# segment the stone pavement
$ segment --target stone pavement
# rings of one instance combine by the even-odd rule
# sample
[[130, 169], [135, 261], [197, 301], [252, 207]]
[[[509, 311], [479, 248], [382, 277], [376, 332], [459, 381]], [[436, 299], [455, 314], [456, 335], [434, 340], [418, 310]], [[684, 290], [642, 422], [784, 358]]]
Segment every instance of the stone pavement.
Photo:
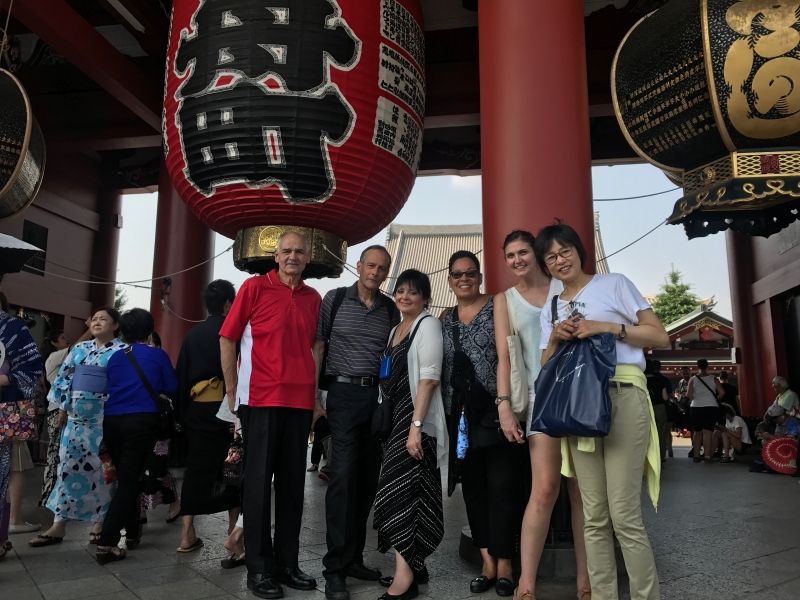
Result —
[[[676, 457], [665, 464], [662, 480], [662, 498], [658, 514], [643, 496], [644, 513], [657, 560], [664, 600], [703, 600], [767, 598], [774, 600], [797, 600], [800, 596], [800, 480], [784, 476], [748, 473], [746, 463], [699, 465], [686, 458], [686, 448], [676, 448]], [[93, 547], [87, 545], [88, 525], [72, 523], [62, 544], [36, 550], [26, 545], [31, 534], [10, 536], [15, 548], [0, 564], [0, 600], [80, 600], [173, 600], [255, 598], [245, 590], [245, 568], [225, 571], [218, 564], [226, 554], [222, 546], [226, 527], [222, 515], [198, 518], [197, 529], [206, 546], [191, 555], [176, 554], [180, 525], [165, 523], [166, 506], [152, 511], [140, 547], [130, 553], [126, 560], [99, 567], [93, 559]], [[445, 540], [428, 562], [432, 583], [422, 588], [424, 598], [443, 600], [472, 598], [467, 584], [477, 570], [458, 556], [459, 537], [466, 518], [459, 489], [452, 498], [445, 498]], [[308, 473], [300, 554], [301, 568], [318, 579], [318, 591], [302, 592], [286, 589], [286, 597], [307, 600], [324, 600], [321, 560], [325, 550], [324, 501], [325, 486], [314, 473]], [[51, 513], [31, 506], [37, 498], [41, 469], [34, 470], [26, 482], [26, 519], [47, 522]], [[574, 584], [568, 581], [539, 583], [538, 600], [563, 600], [575, 598]], [[349, 580], [353, 600], [375, 600], [384, 590], [377, 585]], [[391, 572], [392, 556], [369, 551], [365, 562]], [[375, 548], [375, 535], [372, 531], [367, 547]], [[484, 599], [496, 597], [493, 592], [486, 592]]]

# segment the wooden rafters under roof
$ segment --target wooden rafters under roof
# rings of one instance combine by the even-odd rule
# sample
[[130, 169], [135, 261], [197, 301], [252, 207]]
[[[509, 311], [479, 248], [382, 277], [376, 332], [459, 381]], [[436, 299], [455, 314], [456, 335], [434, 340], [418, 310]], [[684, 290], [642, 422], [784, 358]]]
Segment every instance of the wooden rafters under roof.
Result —
[[[52, 150], [66, 149], [85, 153], [96, 158], [124, 151], [130, 163], [149, 164], [160, 157], [161, 106], [164, 62], [171, 0], [17, 0], [14, 4], [10, 32], [25, 48], [19, 76], [30, 93], [33, 107]], [[477, 173], [480, 169], [479, 87], [476, 0], [421, 0], [427, 22], [426, 37], [427, 103], [420, 173]], [[661, 6], [665, 0], [588, 0], [586, 21], [587, 67], [593, 159], [600, 163], [638, 161], [622, 137], [610, 107], [609, 74], [611, 58], [622, 36], [640, 16]], [[10, 0], [0, 0], [0, 15], [4, 15]]]

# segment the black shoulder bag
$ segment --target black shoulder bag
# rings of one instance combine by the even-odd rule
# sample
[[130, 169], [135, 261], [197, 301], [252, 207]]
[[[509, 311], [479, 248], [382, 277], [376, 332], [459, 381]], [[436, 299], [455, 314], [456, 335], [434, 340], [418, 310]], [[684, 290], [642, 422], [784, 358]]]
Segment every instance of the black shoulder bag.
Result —
[[703, 379], [702, 376], [697, 375], [695, 378], [707, 388], [714, 398], [717, 404], [718, 413], [717, 418], [717, 422], [724, 425], [725, 421], [725, 417], [724, 413], [720, 404], [719, 398], [715, 390], [710, 387]]
[[[392, 430], [393, 403], [391, 399], [379, 393], [378, 402], [372, 414], [371, 427], [372, 434], [380, 441], [387, 440]], [[409, 347], [412, 344], [420, 324], [431, 315], [426, 315], [417, 323], [410, 335], [409, 340]], [[392, 336], [391, 334], [384, 354], [391, 349]]]
[[500, 428], [498, 411], [493, 398], [477, 378], [474, 367], [470, 359], [464, 351], [460, 341], [460, 323], [456, 306], [452, 312], [453, 321], [452, 332], [454, 351], [450, 383], [455, 393], [461, 397], [468, 426], [469, 447], [475, 449], [485, 448], [499, 445], [508, 441]]
[[178, 432], [178, 427], [176, 422], [172, 400], [167, 396], [163, 394], [158, 394], [146, 377], [132, 351], [132, 346], [129, 346], [124, 349], [125, 354], [141, 381], [146, 390], [155, 403], [159, 413], [160, 419], [158, 434], [158, 439], [163, 440], [172, 438]]

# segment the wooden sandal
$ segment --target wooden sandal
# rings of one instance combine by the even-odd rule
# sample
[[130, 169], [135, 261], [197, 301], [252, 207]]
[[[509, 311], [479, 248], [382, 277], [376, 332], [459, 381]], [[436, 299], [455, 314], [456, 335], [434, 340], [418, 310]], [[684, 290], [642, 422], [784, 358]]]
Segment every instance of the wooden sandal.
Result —
[[0, 546], [0, 561], [2, 561], [13, 547], [11, 541], [7, 541], [1, 545]]

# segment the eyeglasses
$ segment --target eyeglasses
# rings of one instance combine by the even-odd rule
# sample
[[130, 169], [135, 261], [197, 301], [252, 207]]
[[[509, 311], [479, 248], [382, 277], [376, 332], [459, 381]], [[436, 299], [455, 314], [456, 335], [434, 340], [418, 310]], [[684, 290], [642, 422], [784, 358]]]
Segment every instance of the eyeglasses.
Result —
[[555, 265], [559, 257], [565, 259], [569, 259], [573, 255], [575, 248], [571, 246], [563, 248], [557, 252], [546, 255], [544, 259], [545, 264], [549, 266]]
[[474, 270], [470, 270], [466, 271], [451, 271], [449, 276], [455, 280], [459, 280], [463, 277], [470, 279], [474, 279], [478, 277], [480, 271]]

